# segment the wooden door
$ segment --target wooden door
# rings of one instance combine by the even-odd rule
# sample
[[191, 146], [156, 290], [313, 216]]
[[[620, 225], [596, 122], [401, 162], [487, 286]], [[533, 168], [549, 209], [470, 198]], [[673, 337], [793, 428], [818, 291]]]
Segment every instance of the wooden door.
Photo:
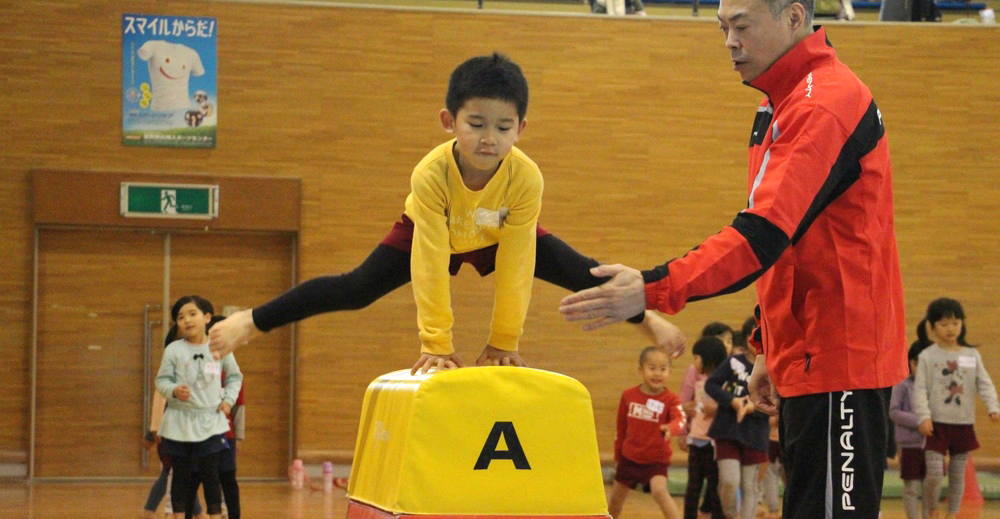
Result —
[[[38, 331], [35, 446], [33, 450], [34, 478], [126, 478], [155, 475], [161, 466], [154, 452], [148, 455], [147, 467], [142, 466], [141, 438], [146, 426], [143, 404], [145, 367], [143, 348], [145, 332], [144, 309], [151, 310], [152, 320], [169, 322], [169, 305], [180, 296], [196, 293], [212, 301], [220, 315], [226, 307], [252, 307], [288, 289], [292, 281], [292, 237], [287, 234], [197, 234], [131, 231], [41, 229], [39, 233], [38, 270]], [[241, 477], [282, 477], [288, 464], [290, 411], [291, 328], [286, 327], [265, 335], [252, 345], [237, 351], [237, 358], [246, 377], [247, 440], [239, 445], [239, 472]], [[152, 361], [148, 374], [151, 387], [162, 356], [165, 327], [158, 325], [152, 329]]]
[[[147, 471], [141, 468], [141, 439], [144, 428], [143, 407], [143, 370], [144, 306], [162, 302], [164, 269], [163, 235], [144, 232], [116, 232], [44, 229], [39, 231], [38, 280], [38, 311], [35, 454], [34, 459], [35, 477], [133, 477], [154, 473], [160, 466], [153, 455]], [[156, 336], [162, 338], [162, 331], [156, 329]]]

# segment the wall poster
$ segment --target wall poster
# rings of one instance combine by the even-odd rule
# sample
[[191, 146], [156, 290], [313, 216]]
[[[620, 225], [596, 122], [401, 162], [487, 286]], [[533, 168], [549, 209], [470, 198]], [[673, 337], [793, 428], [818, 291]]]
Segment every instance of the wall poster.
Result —
[[123, 65], [122, 86], [123, 144], [129, 146], [153, 146], [215, 148], [219, 105], [217, 95], [217, 23], [215, 18], [129, 14], [122, 14], [122, 49]]

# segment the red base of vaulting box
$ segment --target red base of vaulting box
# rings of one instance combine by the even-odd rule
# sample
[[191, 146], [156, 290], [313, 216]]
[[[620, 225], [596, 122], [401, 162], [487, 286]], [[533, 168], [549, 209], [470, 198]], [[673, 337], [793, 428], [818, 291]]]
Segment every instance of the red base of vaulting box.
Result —
[[609, 515], [507, 515], [439, 515], [417, 514], [396, 514], [362, 503], [352, 500], [348, 500], [347, 519], [610, 519]]

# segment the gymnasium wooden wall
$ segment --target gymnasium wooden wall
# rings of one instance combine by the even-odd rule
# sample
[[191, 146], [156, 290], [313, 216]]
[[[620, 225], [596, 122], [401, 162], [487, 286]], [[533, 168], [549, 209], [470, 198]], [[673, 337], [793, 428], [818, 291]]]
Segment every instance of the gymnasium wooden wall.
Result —
[[[0, 448], [6, 459], [22, 459], [29, 446], [32, 267], [31, 170], [49, 169], [301, 177], [303, 198], [299, 259], [300, 279], [346, 270], [360, 262], [401, 213], [411, 167], [432, 147], [449, 137], [436, 122], [449, 72], [465, 58], [499, 49], [520, 62], [532, 86], [527, 129], [519, 145], [544, 168], [546, 187], [542, 224], [582, 251], [601, 260], [648, 267], [681, 254], [724, 225], [744, 206], [745, 148], [759, 93], [739, 83], [712, 15], [699, 20], [641, 19], [398, 10], [186, 1], [24, 1], [0, 3], [0, 245], [0, 353], [6, 359], [0, 393]], [[894, 160], [898, 233], [911, 330], [930, 298], [949, 294], [965, 303], [970, 333], [996, 377], [1000, 380], [1000, 297], [1000, 249], [995, 218], [1000, 160], [995, 56], [1000, 55], [1000, 29], [916, 24], [833, 24], [828, 31], [841, 56], [871, 86], [885, 118]], [[121, 16], [122, 12], [217, 17], [219, 29], [219, 145], [214, 151], [123, 147], [120, 143]], [[353, 449], [362, 395], [368, 381], [383, 372], [408, 367], [417, 357], [414, 307], [409, 289], [401, 289], [363, 311], [311, 318], [299, 327], [297, 452], [318, 461]], [[555, 308], [564, 291], [538, 282], [523, 341], [523, 355], [532, 366], [576, 376], [592, 391], [602, 452], [612, 450], [614, 415], [620, 390], [637, 383], [636, 355], [646, 341], [626, 325], [587, 334], [560, 319]], [[492, 301], [492, 281], [464, 272], [453, 283], [457, 346], [466, 361], [474, 360], [483, 345]], [[753, 291], [694, 304], [674, 319], [693, 339], [706, 322], [720, 319], [736, 327], [752, 309]], [[1000, 429], [980, 412], [978, 430], [984, 446], [979, 456], [1000, 457]], [[675, 388], [690, 357], [673, 368]]]

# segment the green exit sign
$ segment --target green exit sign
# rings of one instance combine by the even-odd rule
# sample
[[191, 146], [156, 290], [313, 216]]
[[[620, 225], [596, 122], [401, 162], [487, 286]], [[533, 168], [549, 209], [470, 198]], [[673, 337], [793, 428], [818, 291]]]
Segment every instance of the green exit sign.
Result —
[[143, 183], [123, 182], [121, 186], [120, 205], [122, 217], [197, 219], [212, 219], [218, 217], [219, 202], [217, 185], [178, 184]]

